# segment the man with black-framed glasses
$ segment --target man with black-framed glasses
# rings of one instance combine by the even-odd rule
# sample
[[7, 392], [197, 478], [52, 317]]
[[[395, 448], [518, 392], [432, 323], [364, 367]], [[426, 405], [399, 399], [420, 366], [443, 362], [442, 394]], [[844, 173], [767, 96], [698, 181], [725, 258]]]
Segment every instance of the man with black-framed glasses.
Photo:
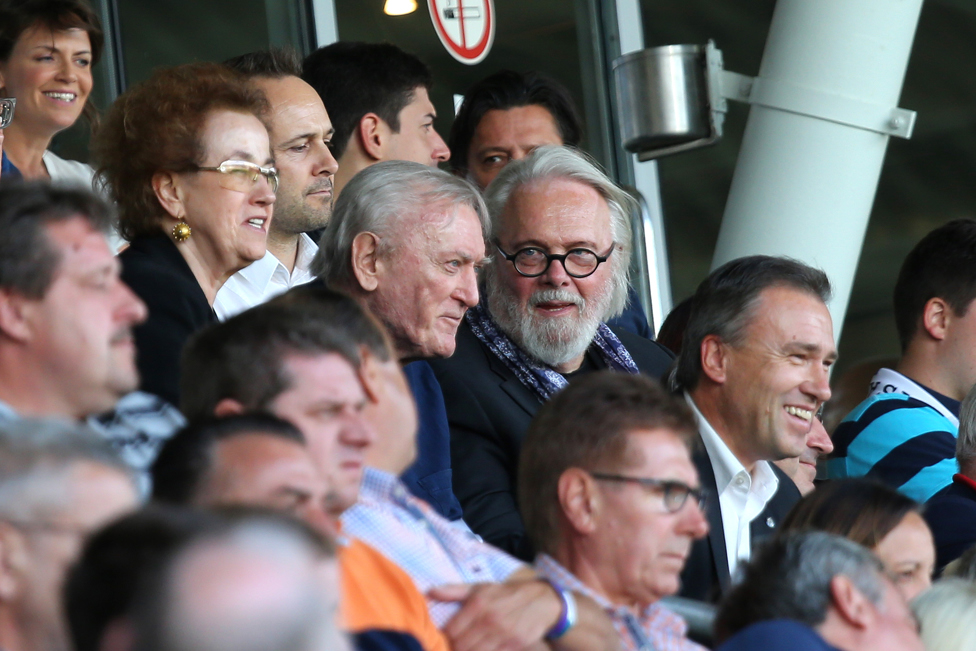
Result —
[[487, 541], [528, 561], [534, 553], [525, 533], [516, 502], [516, 471], [522, 438], [534, 414], [554, 395], [577, 378], [602, 369], [660, 377], [670, 365], [671, 356], [662, 346], [624, 330], [608, 326], [605, 322], [623, 310], [627, 297], [631, 234], [627, 196], [582, 153], [565, 147], [545, 146], [503, 168], [485, 195], [491, 220], [491, 259], [484, 272], [484, 294], [480, 304], [468, 311], [458, 331], [455, 354], [450, 358], [431, 362], [444, 394], [450, 426], [454, 491], [461, 502], [466, 523]]
[[535, 569], [560, 588], [587, 595], [601, 605], [614, 622], [626, 650], [690, 651], [702, 648], [685, 637], [687, 628], [681, 618], [658, 601], [679, 591], [681, 570], [694, 542], [709, 531], [703, 505], [705, 499], [690, 452], [698, 433], [690, 409], [666, 393], [652, 378], [599, 371], [575, 382], [542, 407], [524, 437], [518, 475], [519, 501], [528, 535], [539, 552]]

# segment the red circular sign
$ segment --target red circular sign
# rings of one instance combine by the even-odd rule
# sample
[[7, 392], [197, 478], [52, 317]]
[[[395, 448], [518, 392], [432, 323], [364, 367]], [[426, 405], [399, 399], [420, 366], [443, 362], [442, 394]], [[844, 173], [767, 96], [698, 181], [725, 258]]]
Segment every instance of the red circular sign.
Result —
[[487, 56], [494, 39], [495, 19], [493, 0], [428, 0], [429, 11], [435, 31], [443, 45], [454, 58], [463, 63], [473, 65], [481, 61]]

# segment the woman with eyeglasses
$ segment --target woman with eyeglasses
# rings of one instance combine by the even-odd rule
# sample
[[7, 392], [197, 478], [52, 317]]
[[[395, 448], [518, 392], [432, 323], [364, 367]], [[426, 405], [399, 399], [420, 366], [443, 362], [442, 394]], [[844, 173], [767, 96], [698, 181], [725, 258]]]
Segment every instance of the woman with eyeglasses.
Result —
[[212, 308], [217, 291], [231, 275], [264, 255], [277, 183], [265, 121], [268, 105], [263, 93], [248, 86], [239, 74], [220, 64], [201, 63], [157, 70], [149, 79], [122, 94], [110, 108], [93, 145], [98, 174], [118, 205], [120, 233], [132, 244], [120, 254], [123, 280], [149, 305], [149, 319], [134, 331], [142, 389], [179, 405], [179, 363], [183, 345], [194, 332], [217, 320]]
[[83, 0], [27, 0], [16, 2], [4, 0], [0, 2], [0, 97], [17, 99], [15, 118], [2, 133], [2, 178], [49, 179], [56, 184], [92, 187], [92, 169], [83, 163], [62, 159], [48, 149], [54, 136], [73, 125], [84, 112], [91, 123], [95, 115], [94, 106], [88, 101], [93, 85], [92, 68], [101, 55], [103, 36], [98, 18]]

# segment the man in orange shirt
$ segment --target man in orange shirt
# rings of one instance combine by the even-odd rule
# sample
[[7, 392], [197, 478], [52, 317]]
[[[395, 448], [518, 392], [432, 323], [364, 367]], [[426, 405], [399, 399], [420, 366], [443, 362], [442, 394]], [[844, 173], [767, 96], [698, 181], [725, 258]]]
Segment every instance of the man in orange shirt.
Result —
[[[166, 443], [153, 467], [154, 488], [153, 497], [155, 501], [207, 508], [232, 505], [263, 506], [288, 513], [304, 520], [325, 535], [334, 536], [335, 525], [324, 509], [329, 486], [311, 460], [303, 434], [287, 421], [266, 414], [248, 414], [202, 421], [181, 431]], [[407, 575], [383, 555], [362, 542], [340, 538], [339, 558], [342, 577], [340, 610], [343, 627], [359, 642], [362, 635], [368, 637], [373, 645], [380, 639], [386, 649], [416, 649], [417, 644], [426, 651], [448, 651], [446, 640], [430, 619], [424, 598]]]

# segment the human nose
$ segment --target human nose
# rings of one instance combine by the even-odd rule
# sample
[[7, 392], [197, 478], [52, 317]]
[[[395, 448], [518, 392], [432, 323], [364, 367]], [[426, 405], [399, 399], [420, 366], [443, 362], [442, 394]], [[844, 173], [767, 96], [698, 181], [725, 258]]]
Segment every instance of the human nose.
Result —
[[144, 302], [122, 281], [118, 279], [118, 299], [116, 313], [118, 322], [128, 325], [135, 325], [144, 322], [148, 315], [148, 309]]
[[316, 168], [315, 174], [318, 175], [324, 174], [328, 176], [334, 176], [338, 169], [338, 164], [330, 148], [323, 143], [322, 147], [323, 149]]
[[812, 362], [811, 367], [810, 376], [801, 390], [805, 393], [815, 398], [821, 404], [830, 399], [831, 393], [829, 382], [829, 371], [827, 365]]
[[571, 278], [565, 268], [565, 259], [559, 260], [550, 258], [548, 267], [541, 277], [546, 284], [552, 285], [557, 287], [566, 286], [571, 282]]
[[57, 76], [59, 81], [72, 82], [76, 81], [77, 77], [77, 72], [72, 61], [68, 58], [62, 57], [57, 70]]
[[690, 495], [681, 512], [681, 518], [679, 522], [680, 532], [690, 536], [695, 539], [703, 538], [709, 532], [709, 525], [703, 511], [703, 507]]
[[252, 192], [251, 199], [252, 203], [259, 205], [265, 205], [270, 206], [276, 201], [276, 195], [272, 185], [271, 179], [261, 174], [252, 187]]
[[455, 290], [455, 299], [460, 301], [469, 308], [475, 307], [478, 303], [479, 299], [479, 295], [477, 275], [473, 268], [464, 271], [461, 279]]
[[432, 160], [438, 163], [447, 161], [450, 159], [451, 153], [445, 142], [438, 132], [435, 130], [432, 137], [432, 151], [431, 156]]
[[833, 451], [834, 447], [830, 438], [823, 424], [820, 419], [815, 417], [813, 421], [808, 439], [807, 446], [818, 450], [821, 456], [829, 454]]
[[372, 426], [366, 419], [361, 409], [347, 415], [340, 434], [340, 441], [346, 446], [364, 450], [373, 444], [376, 439], [376, 433]]
[[334, 537], [337, 532], [335, 523], [326, 511], [326, 500], [324, 495], [320, 500], [311, 500], [301, 508], [299, 515], [303, 520], [313, 528], [328, 537]]

